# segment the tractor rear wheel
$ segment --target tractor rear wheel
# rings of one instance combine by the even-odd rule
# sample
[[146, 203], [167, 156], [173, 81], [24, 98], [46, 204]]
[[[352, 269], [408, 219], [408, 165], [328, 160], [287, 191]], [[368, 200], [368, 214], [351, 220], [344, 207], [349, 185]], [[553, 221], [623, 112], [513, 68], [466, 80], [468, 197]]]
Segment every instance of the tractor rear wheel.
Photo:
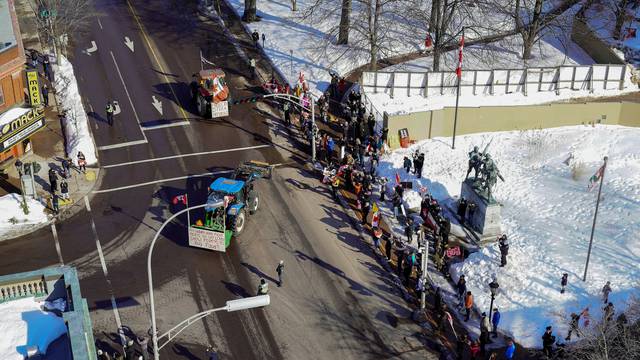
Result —
[[231, 226], [233, 233], [234, 236], [238, 236], [243, 230], [245, 225], [246, 220], [245, 211], [244, 209], [241, 209], [239, 213], [233, 218], [231, 222]]
[[252, 215], [256, 213], [258, 209], [259, 205], [259, 198], [260, 197], [256, 196], [253, 201], [253, 203], [249, 205], [250, 207], [249, 213]]

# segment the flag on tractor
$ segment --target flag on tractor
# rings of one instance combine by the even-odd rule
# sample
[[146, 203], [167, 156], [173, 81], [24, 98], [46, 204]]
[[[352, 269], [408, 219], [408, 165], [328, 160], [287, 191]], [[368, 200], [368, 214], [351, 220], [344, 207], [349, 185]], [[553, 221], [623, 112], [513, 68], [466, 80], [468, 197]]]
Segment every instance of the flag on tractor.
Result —
[[460, 80], [461, 76], [462, 66], [463, 57], [464, 39], [464, 38], [464, 31], [461, 37], [458, 56], [459, 58], [458, 67], [457, 65], [456, 72], [457, 76]]
[[175, 206], [176, 205], [180, 202], [184, 204], [185, 206], [187, 203], [187, 195], [185, 194], [181, 194], [183, 195], [178, 195], [173, 197], [172, 202]]
[[605, 167], [604, 163], [589, 180], [588, 189], [590, 192], [601, 179], [603, 175]]

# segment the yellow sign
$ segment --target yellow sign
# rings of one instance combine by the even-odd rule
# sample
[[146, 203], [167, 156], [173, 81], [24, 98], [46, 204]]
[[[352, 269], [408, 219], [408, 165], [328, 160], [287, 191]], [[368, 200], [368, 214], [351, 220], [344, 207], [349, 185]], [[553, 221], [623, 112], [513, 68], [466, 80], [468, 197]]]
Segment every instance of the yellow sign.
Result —
[[38, 72], [34, 70], [30, 71], [27, 71], [27, 75], [28, 89], [30, 97], [31, 105], [34, 107], [41, 104], [40, 90], [38, 78]]
[[30, 110], [16, 119], [2, 126], [0, 130], [0, 140], [3, 140], [6, 136], [19, 130], [40, 119], [44, 116], [45, 110], [41, 107], [39, 108], [35, 108]]
[[376, 202], [374, 202], [372, 206], [372, 211], [374, 212], [378, 212], [379, 210], [379, 209]]

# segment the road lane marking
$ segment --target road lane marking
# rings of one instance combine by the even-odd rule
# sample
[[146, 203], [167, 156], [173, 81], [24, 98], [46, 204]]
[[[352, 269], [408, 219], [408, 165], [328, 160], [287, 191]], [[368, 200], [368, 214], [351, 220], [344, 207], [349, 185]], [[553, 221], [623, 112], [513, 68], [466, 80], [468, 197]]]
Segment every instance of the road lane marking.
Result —
[[155, 184], [159, 183], [175, 181], [190, 178], [210, 176], [215, 175], [228, 173], [232, 173], [232, 170], [225, 170], [223, 171], [211, 172], [207, 173], [190, 175], [183, 176], [165, 179], [161, 179], [147, 182], [140, 183], [124, 186], [114, 188], [97, 190], [91, 192], [95, 194], [113, 192], [123, 190]]
[[155, 130], [158, 129], [170, 127], [183, 126], [187, 126], [191, 124], [187, 121], [182, 121], [178, 122], [159, 125], [143, 126], [143, 131]]
[[51, 230], [54, 238], [56, 250], [58, 255], [59, 259], [61, 265], [64, 265], [64, 262], [61, 254], [61, 250], [58, 238], [55, 222], [51, 224]]
[[175, 155], [156, 158], [145, 159], [141, 160], [127, 162], [108, 165], [102, 166], [102, 168], [113, 168], [117, 167], [137, 164], [149, 162], [159, 161], [177, 158], [206, 155], [221, 153], [241, 151], [264, 148], [267, 147], [271, 147], [274, 145], [266, 144], [262, 144], [264, 145], [259, 145], [229, 149], [217, 150]]
[[100, 146], [99, 145], [98, 150], [106, 150], [119, 148], [126, 147], [134, 145], [145, 144], [149, 142], [145, 139], [143, 140], [138, 140], [127, 142], [108, 145]]
[[148, 46], [150, 50], [152, 55], [161, 71], [166, 83], [168, 84], [171, 92], [182, 114], [183, 119], [186, 120], [188, 119], [184, 109], [173, 88], [172, 82], [166, 74], [168, 73], [166, 69], [162, 66], [151, 44], [145, 29], [141, 23], [138, 16], [130, 2], [128, 0], [127, 4], [129, 7], [135, 20], [139, 27], [143, 37]]
[[122, 325], [120, 316], [115, 299], [111, 282], [109, 278], [108, 272], [105, 260], [102, 249], [97, 232], [90, 205], [89, 200], [85, 195], [84, 200], [87, 211], [88, 211], [92, 229], [94, 236], [98, 253], [105, 278], [108, 284], [109, 289], [112, 308], [116, 322], [121, 343], [124, 346], [126, 342], [124, 337], [120, 330], [122, 329]]
[[127, 88], [114, 55], [112, 51], [110, 51], [111, 56], [113, 60], [115, 66], [120, 79], [125, 90], [125, 92], [132, 108], [135, 117], [141, 132], [143, 136], [145, 141], [147, 141], [146, 135], [145, 135], [143, 130], [142, 132], [142, 128], [140, 125], [140, 120], [134, 105]]
[[97, 21], [99, 26], [102, 31], [103, 29], [103, 27], [99, 18], [97, 18]]

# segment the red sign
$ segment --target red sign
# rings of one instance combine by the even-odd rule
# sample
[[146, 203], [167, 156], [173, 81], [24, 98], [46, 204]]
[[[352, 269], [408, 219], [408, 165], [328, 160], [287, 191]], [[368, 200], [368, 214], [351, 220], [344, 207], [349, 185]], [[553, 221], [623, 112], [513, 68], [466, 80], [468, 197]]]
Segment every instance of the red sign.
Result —
[[461, 251], [459, 246], [455, 246], [457, 247], [453, 247], [446, 250], [446, 256], [450, 258], [457, 256], [461, 256]]

